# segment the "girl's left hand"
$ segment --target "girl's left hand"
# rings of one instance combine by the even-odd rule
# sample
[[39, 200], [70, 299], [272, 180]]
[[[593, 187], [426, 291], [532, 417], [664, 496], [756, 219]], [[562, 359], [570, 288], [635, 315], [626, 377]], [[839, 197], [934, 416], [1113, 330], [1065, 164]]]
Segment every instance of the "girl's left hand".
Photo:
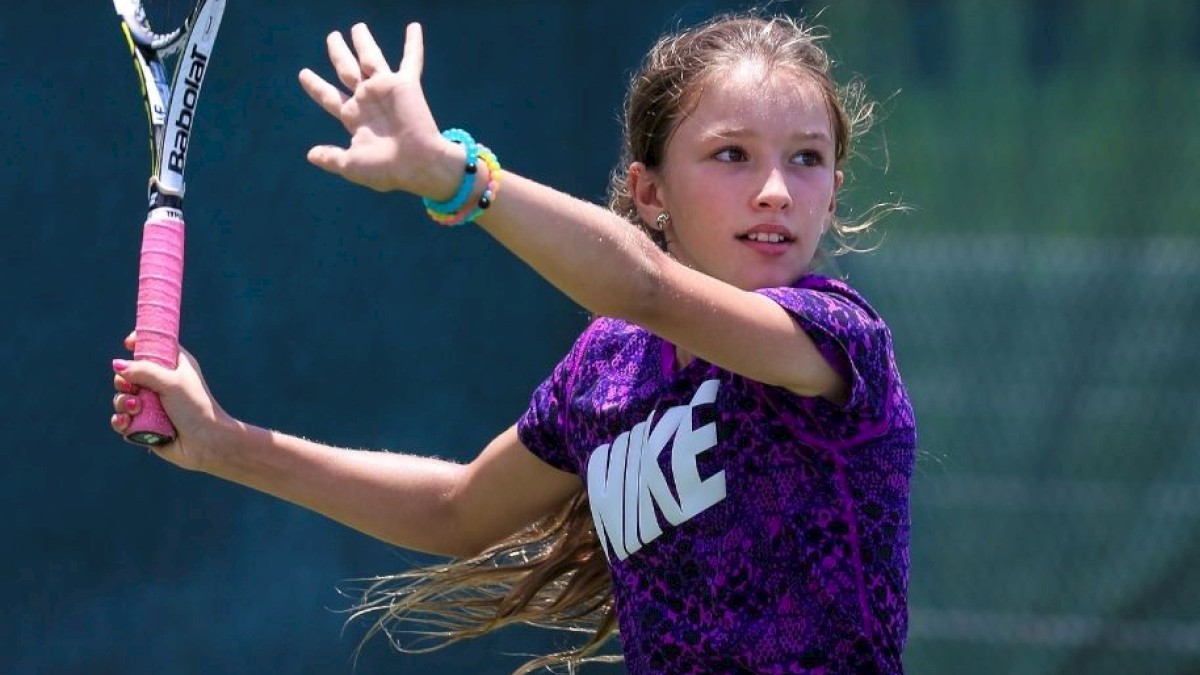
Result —
[[349, 94], [306, 68], [298, 74], [302, 87], [317, 104], [342, 123], [351, 136], [348, 148], [320, 144], [310, 149], [307, 159], [318, 167], [378, 191], [402, 190], [425, 196], [443, 196], [453, 192], [454, 185], [445, 185], [445, 178], [432, 171], [453, 149], [453, 145], [441, 137], [423, 92], [420, 81], [424, 58], [422, 30], [419, 24], [413, 23], [407, 26], [403, 57], [397, 70], [391, 70], [382, 52], [366, 25], [359, 23], [351, 28], [353, 52], [338, 31], [327, 36], [328, 54], [338, 78]]

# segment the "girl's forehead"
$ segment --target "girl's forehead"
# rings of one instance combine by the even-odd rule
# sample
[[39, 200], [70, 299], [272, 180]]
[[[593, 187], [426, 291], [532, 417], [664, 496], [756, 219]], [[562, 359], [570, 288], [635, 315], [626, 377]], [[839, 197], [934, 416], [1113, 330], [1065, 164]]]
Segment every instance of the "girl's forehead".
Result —
[[809, 75], [790, 68], [769, 69], [761, 65], [743, 61], [731, 67], [714, 71], [699, 84], [685, 120], [700, 124], [741, 122], [746, 123], [781, 123], [786, 120], [810, 125], [819, 124], [826, 132], [831, 127], [827, 100], [821, 86]]

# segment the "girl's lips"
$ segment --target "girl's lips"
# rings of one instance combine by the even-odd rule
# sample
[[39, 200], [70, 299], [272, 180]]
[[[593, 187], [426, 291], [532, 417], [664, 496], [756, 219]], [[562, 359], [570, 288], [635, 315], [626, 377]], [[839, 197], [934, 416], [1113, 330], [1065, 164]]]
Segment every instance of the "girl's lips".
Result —
[[764, 223], [755, 226], [736, 237], [738, 241], [746, 245], [760, 254], [768, 256], [776, 256], [783, 255], [796, 240], [787, 228], [774, 224]]
[[788, 228], [781, 225], [766, 223], [762, 223], [752, 227], [745, 231], [737, 235], [737, 239], [748, 239], [772, 242], [781, 239], [785, 241], [793, 241], [795, 237]]
[[760, 254], [768, 256], [780, 256], [786, 253], [790, 248], [794, 241], [786, 239], [776, 242], [762, 241], [739, 236], [738, 241]]

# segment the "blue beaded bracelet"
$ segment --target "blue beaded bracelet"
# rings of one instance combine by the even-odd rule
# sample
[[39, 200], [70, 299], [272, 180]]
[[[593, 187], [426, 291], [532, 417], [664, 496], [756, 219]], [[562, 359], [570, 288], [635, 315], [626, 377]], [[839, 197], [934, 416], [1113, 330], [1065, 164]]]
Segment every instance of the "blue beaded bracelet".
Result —
[[461, 129], [454, 128], [443, 131], [442, 136], [448, 140], [463, 145], [466, 151], [465, 170], [463, 179], [456, 193], [449, 201], [439, 202], [426, 197], [422, 199], [426, 209], [435, 213], [450, 215], [457, 213], [465, 204], [474, 187], [476, 176], [476, 162], [478, 155], [478, 147], [472, 136], [467, 132]]
[[478, 144], [478, 160], [486, 166], [488, 174], [487, 183], [483, 192], [476, 204], [465, 204], [462, 210], [454, 214], [445, 214], [426, 209], [427, 215], [436, 222], [445, 226], [455, 226], [474, 221], [478, 217], [491, 206], [498, 194], [500, 185], [501, 167], [493, 152], [483, 145]]
[[466, 223], [472, 222], [491, 206], [498, 194], [500, 181], [501, 165], [492, 151], [485, 146], [479, 145], [479, 157], [487, 166], [489, 170], [488, 184], [480, 198], [477, 207], [464, 219]]

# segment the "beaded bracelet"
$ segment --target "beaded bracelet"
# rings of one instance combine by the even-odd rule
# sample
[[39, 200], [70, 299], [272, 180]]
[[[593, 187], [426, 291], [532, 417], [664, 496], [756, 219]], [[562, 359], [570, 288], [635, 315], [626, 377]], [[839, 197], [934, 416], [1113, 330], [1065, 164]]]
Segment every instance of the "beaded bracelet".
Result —
[[476, 175], [476, 162], [478, 150], [478, 145], [469, 133], [461, 129], [454, 128], [443, 131], [442, 136], [446, 139], [464, 146], [466, 151], [464, 177], [455, 194], [448, 202], [438, 202], [427, 197], [422, 200], [428, 211], [447, 215], [454, 214], [463, 208], [475, 185]]
[[427, 209], [427, 213], [431, 219], [444, 226], [454, 226], [472, 222], [491, 206], [499, 192], [501, 165], [493, 152], [484, 145], [478, 144], [478, 157], [486, 166], [489, 173], [486, 187], [477, 204], [473, 205], [467, 204], [456, 213], [448, 214], [439, 212], [432, 209]]

